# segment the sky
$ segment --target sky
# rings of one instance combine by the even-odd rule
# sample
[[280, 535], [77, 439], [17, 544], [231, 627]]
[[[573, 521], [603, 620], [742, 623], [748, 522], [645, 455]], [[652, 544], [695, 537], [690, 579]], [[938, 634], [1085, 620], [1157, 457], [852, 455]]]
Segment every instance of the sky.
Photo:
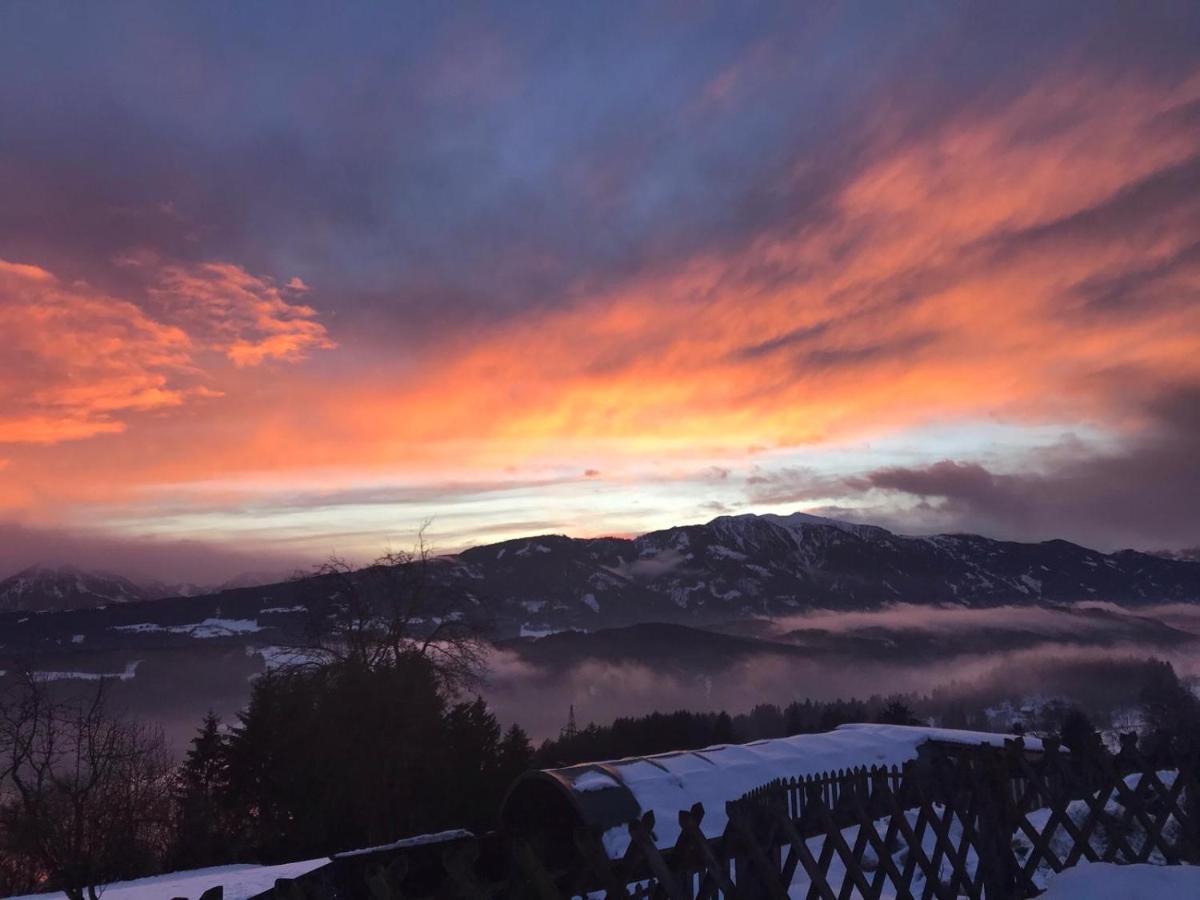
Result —
[[642, 4], [12, 3], [0, 5], [0, 569], [56, 560], [162, 577], [202, 579], [408, 546], [422, 523], [435, 550], [536, 533], [632, 534], [726, 514], [804, 510], [913, 532], [970, 531], [1019, 540], [1065, 538], [1106, 550], [1200, 546], [1200, 7], [1193, 2]]

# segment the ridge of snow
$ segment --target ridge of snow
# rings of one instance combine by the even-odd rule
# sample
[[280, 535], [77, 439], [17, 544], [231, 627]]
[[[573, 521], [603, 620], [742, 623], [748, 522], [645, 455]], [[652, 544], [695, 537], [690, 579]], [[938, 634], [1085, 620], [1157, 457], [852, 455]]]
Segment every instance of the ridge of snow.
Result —
[[[656, 840], [660, 847], [672, 847], [679, 836], [678, 814], [700, 801], [706, 809], [701, 831], [710, 838], [720, 835], [726, 826], [725, 803], [778, 778], [801, 777], [862, 766], [899, 766], [916, 758], [921, 745], [931, 741], [963, 744], [1001, 746], [1014, 735], [917, 726], [848, 724], [829, 732], [763, 740], [741, 745], [719, 745], [695, 751], [683, 751], [597, 763], [590, 763], [559, 770], [573, 784], [601, 771], [612, 778], [614, 787], [622, 786], [629, 790], [643, 812], [654, 811]], [[602, 835], [605, 848], [614, 859], [624, 855], [630, 840], [625, 822], [610, 828]], [[1041, 750], [1041, 741], [1026, 737], [1027, 748]], [[602, 790], [606, 786], [588, 781], [588, 790]]]

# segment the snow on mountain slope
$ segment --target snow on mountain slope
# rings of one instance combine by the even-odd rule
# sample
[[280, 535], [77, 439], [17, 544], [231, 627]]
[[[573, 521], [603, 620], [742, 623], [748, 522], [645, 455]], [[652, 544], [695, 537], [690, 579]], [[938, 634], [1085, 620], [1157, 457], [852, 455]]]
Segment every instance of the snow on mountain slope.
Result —
[[445, 559], [435, 573], [435, 585], [448, 595], [466, 589], [473, 605], [501, 626], [510, 620], [529, 631], [587, 629], [649, 621], [717, 621], [754, 615], [777, 615], [807, 609], [871, 609], [894, 603], [986, 606], [1104, 601], [1125, 605], [1200, 600], [1200, 564], [1128, 551], [1105, 554], [1060, 540], [1037, 543], [998, 541], [974, 535], [904, 536], [877, 526], [854, 524], [798, 513], [786, 516], [758, 515], [721, 516], [705, 524], [671, 528], [632, 539], [573, 539], [561, 536], [540, 536], [474, 548]]
[[[907, 537], [881, 528], [798, 513], [786, 516], [760, 515], [721, 516], [705, 524], [674, 527], [633, 538], [575, 539], [559, 535], [534, 536], [487, 545], [432, 559], [425, 576], [439, 621], [451, 615], [486, 621], [497, 637], [616, 627], [646, 622], [715, 623], [756, 616], [778, 616], [812, 609], [871, 610], [894, 604], [982, 607], [1107, 602], [1125, 606], [1200, 601], [1200, 563], [1129, 551], [1107, 554], [1062, 541], [1019, 543], [963, 534]], [[63, 569], [31, 569], [0, 583], [0, 612], [94, 607], [154, 597], [126, 580]], [[144, 618], [111, 623], [157, 622], [162, 614], [164, 624], [193, 623], [207, 617], [255, 618], [261, 609], [293, 609], [300, 592], [295, 583], [283, 582], [173, 598]]]
[[84, 571], [69, 565], [52, 566], [36, 564], [0, 581], [0, 611], [32, 611], [37, 612], [98, 607], [147, 599], [147, 593], [132, 581], [117, 575]]

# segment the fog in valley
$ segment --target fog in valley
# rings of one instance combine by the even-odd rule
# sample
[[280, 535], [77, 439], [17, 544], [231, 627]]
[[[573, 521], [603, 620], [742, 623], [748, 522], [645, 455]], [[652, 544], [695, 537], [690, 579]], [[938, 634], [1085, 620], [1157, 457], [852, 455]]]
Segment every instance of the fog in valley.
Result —
[[[1139, 685], [1129, 669], [1150, 657], [1171, 662], [1182, 678], [1200, 675], [1200, 611], [1182, 604], [1125, 609], [1107, 604], [1090, 604], [1070, 608], [1004, 607], [977, 610], [899, 605], [868, 612], [814, 611], [784, 618], [743, 620], [700, 628], [649, 624], [589, 633], [577, 632], [498, 642], [487, 650], [482, 677], [475, 687], [505, 724], [517, 722], [536, 740], [556, 737], [573, 707], [579, 726], [657, 711], [677, 710], [747, 712], [757, 704], [909, 695], [921, 716], [934, 716], [956, 697], [970, 710], [993, 709], [993, 727], [1007, 727], [1008, 708], [1061, 697], [1082, 704], [1102, 724], [1136, 706]], [[232, 635], [172, 644], [73, 648], [69, 656], [30, 660], [33, 668], [63, 685], [111, 675], [112, 698], [135, 716], [161, 725], [176, 753], [181, 753], [203, 715], [211, 709], [231, 724], [248, 698], [252, 681], [268, 667], [288, 661], [287, 648], [254, 642], [255, 635]]]

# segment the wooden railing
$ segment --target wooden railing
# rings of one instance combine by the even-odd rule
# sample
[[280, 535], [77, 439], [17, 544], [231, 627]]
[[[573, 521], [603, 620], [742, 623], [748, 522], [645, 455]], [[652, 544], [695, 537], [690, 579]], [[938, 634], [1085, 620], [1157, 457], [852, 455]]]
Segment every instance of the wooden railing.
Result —
[[1016, 741], [1002, 748], [930, 746], [920, 760], [899, 768], [860, 769], [771, 782], [726, 805], [726, 820], [718, 835], [705, 835], [706, 810], [699, 804], [678, 814], [679, 836], [672, 847], [658, 847], [652, 812], [628, 824], [629, 848], [619, 859], [609, 858], [599, 834], [580, 829], [574, 836], [576, 860], [564, 869], [547, 865], [537, 843], [495, 835], [445, 849], [435, 876], [412, 877], [402, 860], [366, 860], [277, 885], [272, 895], [283, 900], [360, 897], [375, 900], [427, 897], [564, 899], [574, 897], [698, 899], [703, 898], [862, 898], [1010, 900], [1037, 896], [1049, 876], [1082, 860], [1174, 864], [1200, 861], [1200, 788], [1196, 756], [1187, 754], [1168, 760], [1144, 760], [1131, 739], [1117, 755], [1096, 746], [1084, 754], [1068, 754], [1051, 743], [1035, 754]]

